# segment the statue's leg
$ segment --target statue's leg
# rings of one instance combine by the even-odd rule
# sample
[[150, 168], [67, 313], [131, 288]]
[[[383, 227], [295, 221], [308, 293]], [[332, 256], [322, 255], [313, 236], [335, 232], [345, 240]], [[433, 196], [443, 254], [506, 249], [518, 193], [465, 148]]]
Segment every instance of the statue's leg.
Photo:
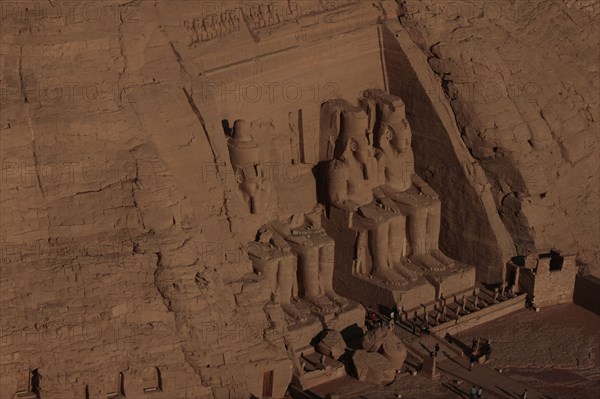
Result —
[[408, 229], [410, 249], [410, 254], [418, 256], [427, 253], [426, 241], [427, 235], [427, 227], [426, 223], [427, 219], [427, 209], [424, 207], [408, 207], [408, 213], [407, 217], [408, 221]]
[[438, 249], [440, 231], [441, 227], [441, 201], [438, 199], [434, 199], [431, 205], [427, 211], [427, 221], [426, 225], [427, 235], [427, 246], [428, 252], [433, 251]]
[[401, 261], [404, 255], [406, 235], [406, 219], [404, 215], [398, 214], [393, 217], [390, 223], [389, 232], [389, 248], [390, 258], [395, 264]]
[[369, 233], [369, 245], [374, 271], [375, 271], [387, 268], [389, 235], [388, 236], [389, 223], [383, 222], [377, 224]]
[[322, 288], [322, 292], [326, 293], [334, 290], [332, 285], [334, 270], [334, 244], [330, 243], [323, 246], [319, 249], [319, 260], [320, 272]]
[[322, 289], [325, 295], [333, 302], [340, 306], [344, 306], [348, 303], [346, 300], [335, 293], [333, 286], [334, 264], [334, 243], [330, 243], [325, 245], [319, 249], [319, 260]]
[[259, 272], [264, 279], [267, 286], [271, 288], [273, 292], [277, 286], [277, 261], [270, 259], [258, 259], [253, 261], [253, 269], [257, 272]]
[[417, 263], [430, 270], [444, 270], [444, 265], [431, 255], [428, 250], [427, 243], [427, 220], [428, 210], [425, 204], [415, 206], [403, 204], [400, 204], [403, 212], [407, 215], [408, 231], [409, 236], [410, 254], [411, 259]]
[[310, 247], [303, 247], [299, 258], [304, 291], [306, 297], [312, 299], [316, 298], [320, 295], [319, 276], [318, 253], [316, 248]]
[[295, 319], [301, 321], [307, 318], [303, 313], [296, 309], [291, 302], [291, 298], [295, 297], [297, 288], [296, 275], [296, 268], [297, 258], [291, 254], [290, 254], [279, 261], [277, 278], [278, 278], [279, 295], [281, 306], [286, 313]]
[[277, 279], [280, 296], [280, 304], [289, 304], [293, 295], [292, 291], [295, 278], [296, 277], [294, 272], [296, 260], [296, 257], [290, 254], [279, 260]]
[[404, 263], [404, 255], [406, 242], [406, 219], [404, 215], [399, 214], [394, 216], [391, 220], [389, 230], [389, 253], [390, 259], [393, 263], [394, 268], [401, 276], [410, 281], [415, 281], [420, 276], [415, 272], [406, 267]]
[[358, 275], [363, 276], [367, 276], [370, 270], [367, 270], [366, 257], [365, 258], [368, 241], [368, 232], [364, 230], [360, 230], [357, 235], [355, 251], [355, 264], [356, 270], [353, 271]]
[[451, 267], [455, 264], [453, 260], [442, 253], [439, 248], [439, 240], [441, 225], [441, 202], [439, 199], [435, 199], [430, 207], [429, 207], [427, 215], [427, 242], [428, 252], [436, 259], [447, 267]]
[[369, 247], [373, 265], [373, 268], [371, 274], [390, 284], [399, 285], [406, 283], [405, 279], [393, 270], [393, 264], [389, 260], [389, 237], [390, 219], [377, 223], [369, 232]]
[[302, 247], [300, 256], [301, 268], [305, 295], [304, 299], [318, 306], [324, 310], [328, 310], [333, 309], [331, 302], [325, 297], [321, 291], [320, 279], [323, 277], [319, 275], [319, 248], [315, 246]]

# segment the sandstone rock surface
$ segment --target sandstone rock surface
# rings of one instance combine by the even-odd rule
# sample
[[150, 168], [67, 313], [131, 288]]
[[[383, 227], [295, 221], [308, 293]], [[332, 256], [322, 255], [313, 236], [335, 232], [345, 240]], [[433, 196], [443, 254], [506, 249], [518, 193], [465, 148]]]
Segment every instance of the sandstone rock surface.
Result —
[[578, 254], [578, 262], [589, 267], [597, 275], [600, 270], [600, 226], [598, 222], [600, 186], [598, 177], [599, 161], [598, 131], [600, 127], [599, 32], [600, 4], [596, 1], [563, 0], [559, 1], [517, 2], [504, 1], [475, 3], [467, 1], [447, 2], [440, 0], [425, 1], [407, 0], [400, 20], [428, 58], [430, 66], [441, 79], [441, 88], [433, 94], [436, 99], [449, 99], [464, 143], [482, 168], [491, 187], [497, 209], [513, 240], [517, 253], [524, 254], [536, 248], [548, 248], [560, 246], [563, 250]]
[[387, 384], [393, 381], [396, 375], [396, 370], [393, 364], [381, 354], [374, 352], [369, 352], [362, 350], [358, 350], [353, 355], [352, 359], [356, 372], [357, 378], [361, 381], [377, 384]]
[[325, 355], [333, 358], [337, 360], [345, 353], [346, 344], [342, 336], [338, 331], [332, 330], [327, 330], [324, 335], [317, 345], [317, 351]]
[[403, 363], [407, 356], [407, 349], [402, 341], [394, 332], [387, 328], [375, 328], [364, 335], [362, 342], [362, 348], [370, 352], [375, 352], [383, 354], [394, 366], [398, 370], [402, 368]]
[[[442, 198], [440, 248], [457, 260], [476, 265], [479, 280], [497, 281], [503, 263], [515, 254], [553, 246], [576, 253], [578, 262], [599, 273], [598, 135], [598, 2], [581, 0], [499, 1], [501, 12], [484, 2], [452, 1], [464, 10], [454, 17], [445, 0], [407, 0], [403, 9], [394, 1], [327, 1], [276, 2], [277, 12], [231, 7], [229, 2], [172, 0], [79, 2], [41, 1], [1, 2], [0, 47], [1, 267], [0, 282], [0, 392], [9, 396], [29, 388], [33, 372], [41, 376], [41, 389], [47, 397], [98, 399], [127, 392], [126, 397], [205, 398], [268, 396], [269, 389], [282, 397], [292, 376], [291, 349], [299, 338], [286, 329], [289, 319], [273, 301], [247, 256], [248, 235], [280, 214], [309, 213], [320, 196], [311, 172], [320, 161], [319, 111], [322, 103], [335, 98], [355, 98], [366, 88], [380, 88], [403, 98], [414, 134], [415, 170]], [[270, 183], [279, 196], [268, 213], [252, 214], [245, 209], [227, 147], [228, 123], [244, 118], [251, 122]], [[377, 353], [357, 351], [353, 357], [360, 379], [384, 384], [394, 379], [396, 364]], [[302, 131], [301, 144], [287, 135]], [[330, 352], [341, 353], [337, 337]], [[282, 169], [284, 157], [292, 166]]]

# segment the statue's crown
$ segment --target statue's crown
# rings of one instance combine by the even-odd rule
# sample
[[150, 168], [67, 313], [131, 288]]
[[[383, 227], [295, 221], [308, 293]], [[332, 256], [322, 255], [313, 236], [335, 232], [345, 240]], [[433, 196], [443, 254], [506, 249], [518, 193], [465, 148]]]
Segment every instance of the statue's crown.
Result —
[[232, 138], [237, 141], [242, 142], [249, 142], [253, 141], [253, 137], [252, 137], [250, 124], [246, 120], [239, 119], [234, 122]]

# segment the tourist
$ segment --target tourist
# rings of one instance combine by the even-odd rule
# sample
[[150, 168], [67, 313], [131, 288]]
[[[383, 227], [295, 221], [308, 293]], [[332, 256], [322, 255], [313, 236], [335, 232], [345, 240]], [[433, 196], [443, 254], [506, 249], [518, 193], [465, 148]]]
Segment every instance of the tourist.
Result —
[[476, 399], [476, 393], [477, 391], [475, 385], [472, 385], [471, 390], [470, 388], [470, 393], [469, 395], [470, 399]]
[[438, 343], [437, 342], [434, 348], [435, 357], [437, 357], [438, 353], [440, 349], [440, 347]]
[[528, 397], [527, 389], [526, 388], [521, 396], [521, 399], [527, 399]]
[[375, 312], [372, 312], [371, 315], [371, 322], [374, 327], [378, 322], [378, 318]]
[[421, 327], [421, 336], [425, 334], [429, 334], [429, 325], [427, 316], [425, 316], [425, 319]]
[[470, 355], [469, 360], [468, 366], [468, 370], [471, 371], [473, 366], [474, 360], [475, 362], [475, 357], [474, 355]]
[[482, 389], [480, 386], [477, 391], [477, 399], [481, 399], [482, 397]]
[[393, 319], [396, 324], [399, 321], [400, 317], [400, 312], [396, 305], [392, 308], [392, 312], [394, 315]]
[[477, 339], [474, 337], [472, 341], [472, 352], [475, 353], [477, 348]]

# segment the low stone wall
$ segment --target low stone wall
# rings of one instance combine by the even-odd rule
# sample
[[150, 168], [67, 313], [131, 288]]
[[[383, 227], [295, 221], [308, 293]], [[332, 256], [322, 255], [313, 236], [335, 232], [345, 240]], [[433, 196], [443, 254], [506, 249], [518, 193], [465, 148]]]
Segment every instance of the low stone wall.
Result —
[[436, 334], [439, 336], [443, 336], [447, 333], [454, 335], [458, 333], [506, 315], [518, 310], [524, 308], [525, 299], [525, 295], [519, 295], [519, 296], [505, 301], [498, 304], [492, 305], [478, 311], [462, 317], [457, 320], [447, 322], [435, 327], [431, 328], [431, 332]]
[[512, 261], [506, 264], [504, 272], [504, 280], [508, 286], [514, 285], [516, 292], [526, 292], [529, 300], [533, 297], [536, 306], [542, 307], [562, 303], [572, 302], [576, 276], [578, 271], [574, 255], [562, 255], [555, 250], [537, 255], [533, 255], [523, 260], [524, 264], [517, 264]]
[[537, 306], [547, 306], [559, 303], [565, 303], [572, 302], [576, 277], [577, 273], [577, 269], [574, 256], [565, 256], [561, 270], [552, 271], [549, 264], [544, 264], [542, 268], [539, 264], [535, 277], [535, 289], [534, 287], [535, 302]]
[[599, 315], [600, 315], [600, 278], [597, 277], [590, 274], [584, 275], [580, 275], [578, 274], [575, 279], [575, 285], [573, 297], [573, 302], [578, 305]]

